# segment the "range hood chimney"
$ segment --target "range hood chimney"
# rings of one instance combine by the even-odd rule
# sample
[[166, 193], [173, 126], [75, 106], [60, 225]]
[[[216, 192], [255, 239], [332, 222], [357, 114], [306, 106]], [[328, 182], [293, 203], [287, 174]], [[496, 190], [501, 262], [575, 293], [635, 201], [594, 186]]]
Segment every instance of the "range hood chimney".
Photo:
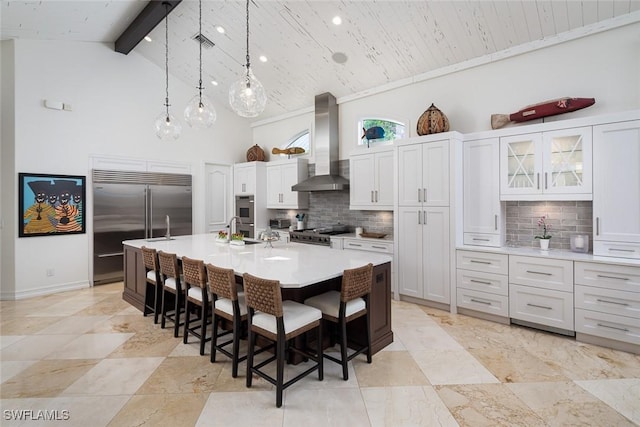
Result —
[[292, 191], [337, 191], [349, 189], [349, 180], [339, 175], [339, 143], [338, 120], [338, 106], [335, 98], [330, 92], [315, 96], [315, 171], [316, 175], [293, 186]]

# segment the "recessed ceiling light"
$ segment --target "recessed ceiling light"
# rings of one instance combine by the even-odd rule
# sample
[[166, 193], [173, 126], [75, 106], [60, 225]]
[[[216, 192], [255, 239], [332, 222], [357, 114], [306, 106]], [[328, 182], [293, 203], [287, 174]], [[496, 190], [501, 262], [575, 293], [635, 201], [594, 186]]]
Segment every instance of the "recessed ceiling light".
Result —
[[219, 25], [215, 27], [218, 33], [223, 34], [224, 34], [226, 30], [221, 26]]
[[263, 62], [263, 63], [268, 61], [268, 58], [266, 56], [262, 55], [260, 55], [259, 58], [260, 61]]
[[147, 35], [147, 36], [144, 37], [144, 41], [145, 40], [148, 42], [152, 42], [152, 38], [151, 37]]
[[342, 52], [336, 52], [332, 54], [332, 57], [333, 61], [339, 64], [343, 64], [347, 62], [348, 58], [346, 54]]
[[217, 86], [218, 84], [218, 82], [214, 80], [212, 80], [211, 83], [213, 86]]
[[341, 25], [342, 21], [341, 17], [340, 16], [336, 16], [332, 19], [332, 23], [337, 26], [337, 25]]

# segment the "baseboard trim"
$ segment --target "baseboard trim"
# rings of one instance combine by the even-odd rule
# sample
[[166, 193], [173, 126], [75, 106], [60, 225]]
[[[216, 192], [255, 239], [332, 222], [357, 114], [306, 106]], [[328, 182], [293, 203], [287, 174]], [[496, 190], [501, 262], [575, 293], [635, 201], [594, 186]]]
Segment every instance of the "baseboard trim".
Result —
[[16, 291], [12, 293], [8, 292], [0, 293], [0, 300], [20, 300], [40, 296], [48, 295], [63, 292], [88, 288], [92, 285], [87, 281], [81, 281], [79, 282], [74, 282], [41, 287], [22, 291]]

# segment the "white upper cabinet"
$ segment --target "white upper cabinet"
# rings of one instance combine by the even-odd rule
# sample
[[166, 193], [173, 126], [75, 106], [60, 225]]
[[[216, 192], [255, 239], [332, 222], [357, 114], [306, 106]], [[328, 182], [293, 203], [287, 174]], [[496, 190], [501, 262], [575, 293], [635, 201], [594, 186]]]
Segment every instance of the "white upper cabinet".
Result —
[[464, 198], [463, 209], [464, 231], [464, 243], [473, 245], [490, 246], [500, 246], [502, 242], [501, 232], [504, 219], [504, 214], [500, 201], [499, 172], [499, 138], [489, 138], [475, 141], [465, 141], [463, 147], [463, 159], [464, 165], [463, 178]]
[[390, 148], [383, 151], [363, 154], [355, 154], [350, 157], [350, 209], [361, 210], [393, 210], [393, 150]]
[[443, 140], [419, 144], [406, 145], [398, 147], [399, 189], [398, 202], [399, 206], [449, 206], [449, 140]]
[[500, 138], [500, 188], [501, 200], [592, 200], [592, 127], [585, 127], [510, 136]]
[[234, 164], [234, 195], [255, 195], [256, 189], [256, 182], [257, 174], [256, 176], [257, 162], [250, 162], [246, 163]]
[[621, 257], [640, 258], [640, 120], [601, 125], [594, 127], [594, 172], [593, 207], [594, 229], [594, 254]]
[[267, 163], [267, 208], [284, 209], [295, 209], [308, 208], [309, 204], [309, 196], [308, 192], [300, 192], [292, 191], [291, 187], [308, 177], [308, 164], [306, 159], [292, 159], [288, 160]]

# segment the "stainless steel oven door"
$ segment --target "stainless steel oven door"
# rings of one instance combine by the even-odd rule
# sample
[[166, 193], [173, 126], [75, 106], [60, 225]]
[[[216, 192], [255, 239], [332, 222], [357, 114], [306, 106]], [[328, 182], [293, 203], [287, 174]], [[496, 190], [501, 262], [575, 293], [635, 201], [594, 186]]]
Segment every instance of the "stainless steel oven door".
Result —
[[254, 196], [236, 196], [236, 211], [235, 215], [241, 218], [242, 222], [246, 224], [252, 223], [254, 220]]

